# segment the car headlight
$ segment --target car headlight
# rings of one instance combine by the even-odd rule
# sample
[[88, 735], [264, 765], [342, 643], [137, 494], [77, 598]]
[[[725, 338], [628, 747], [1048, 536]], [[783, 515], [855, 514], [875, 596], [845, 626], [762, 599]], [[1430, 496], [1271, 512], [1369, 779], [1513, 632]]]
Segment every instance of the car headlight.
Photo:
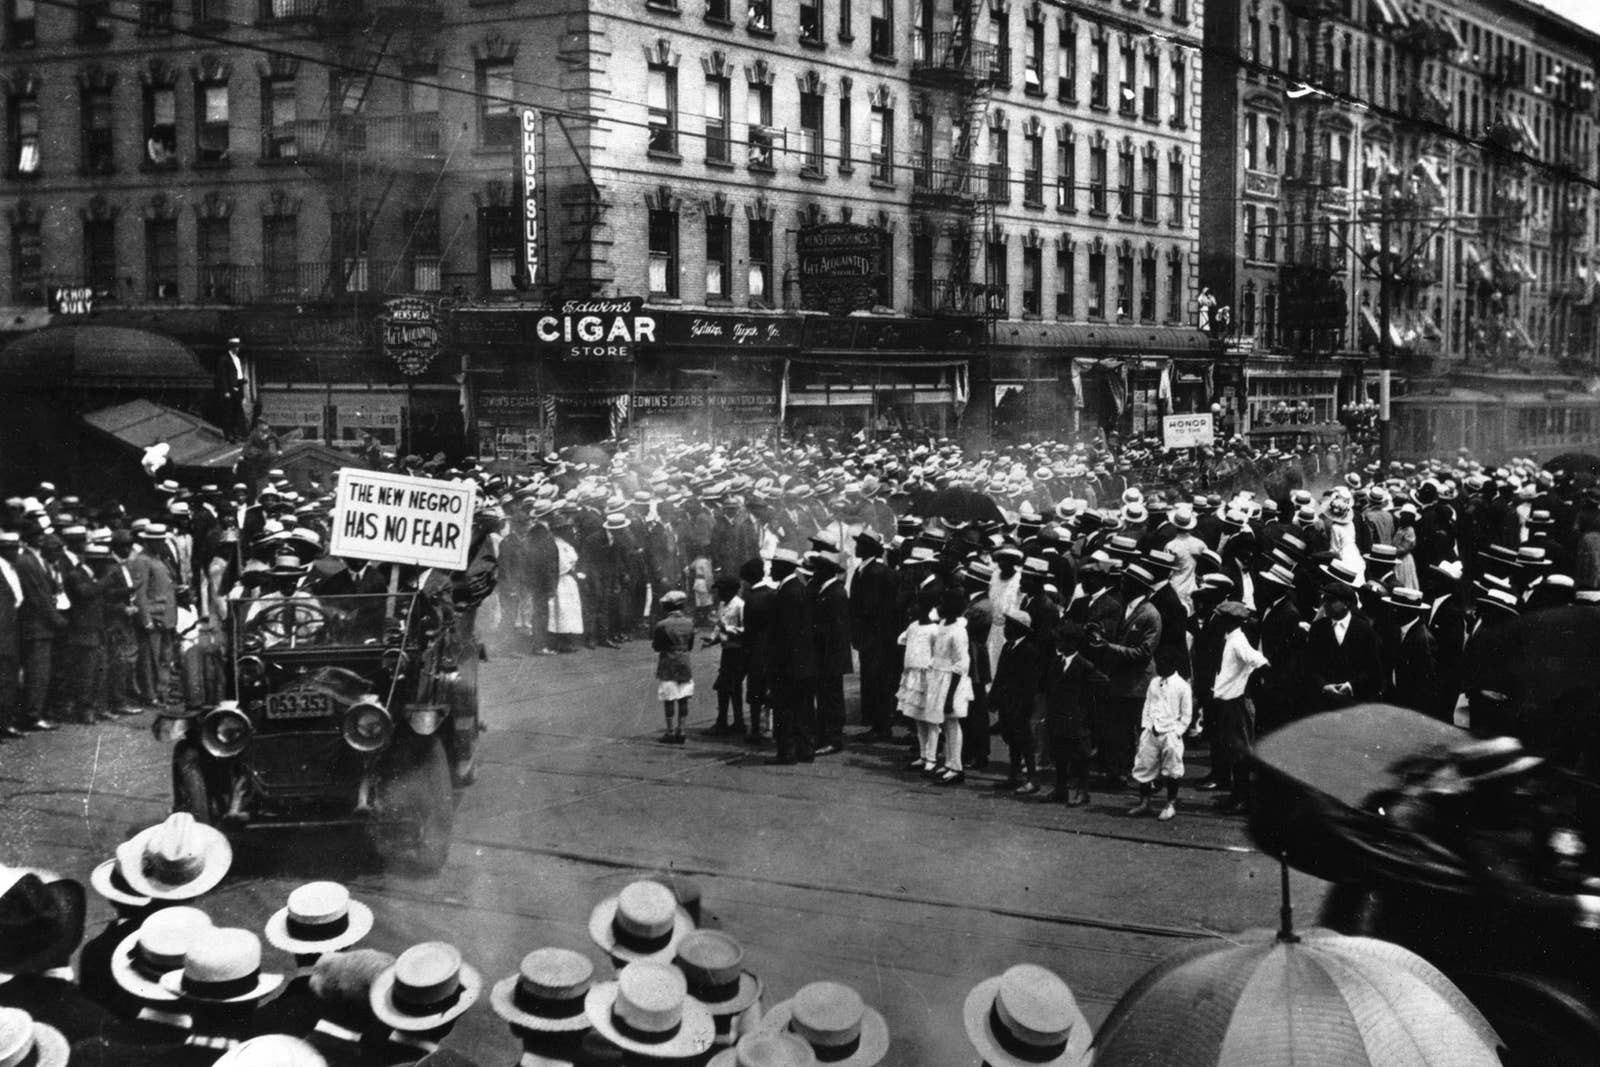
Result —
[[235, 706], [222, 706], [207, 714], [201, 722], [200, 739], [202, 746], [212, 756], [221, 759], [237, 757], [249, 746], [253, 730], [252, 724], [246, 715]]
[[375, 695], [367, 695], [349, 707], [344, 717], [342, 731], [345, 741], [354, 749], [361, 752], [374, 752], [386, 746], [393, 735], [393, 720]]
[[261, 657], [253, 655], [243, 655], [237, 661], [237, 674], [239, 685], [243, 688], [249, 688], [260, 684], [266, 678], [266, 666], [264, 661]]

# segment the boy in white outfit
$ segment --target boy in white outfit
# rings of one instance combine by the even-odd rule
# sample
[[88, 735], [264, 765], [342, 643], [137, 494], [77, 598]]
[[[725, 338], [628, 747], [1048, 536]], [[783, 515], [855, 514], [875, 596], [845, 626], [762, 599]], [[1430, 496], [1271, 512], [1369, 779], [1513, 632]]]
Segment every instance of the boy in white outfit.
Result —
[[1139, 784], [1140, 801], [1128, 814], [1138, 815], [1149, 811], [1158, 779], [1165, 779], [1167, 803], [1158, 816], [1161, 821], [1171, 820], [1176, 814], [1175, 805], [1180, 782], [1184, 775], [1184, 735], [1192, 720], [1192, 694], [1189, 684], [1177, 673], [1182, 657], [1173, 646], [1160, 646], [1156, 652], [1154, 666], [1158, 676], [1149, 683], [1141, 718], [1141, 732], [1132, 775]]

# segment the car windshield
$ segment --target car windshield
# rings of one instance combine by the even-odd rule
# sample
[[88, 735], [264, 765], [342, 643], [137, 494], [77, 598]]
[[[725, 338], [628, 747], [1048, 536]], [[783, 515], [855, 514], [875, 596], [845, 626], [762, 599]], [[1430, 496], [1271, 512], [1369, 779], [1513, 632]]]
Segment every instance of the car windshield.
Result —
[[301, 588], [290, 592], [265, 591], [238, 601], [234, 617], [240, 648], [287, 649], [377, 646], [386, 643], [386, 634], [403, 629], [413, 633], [426, 605], [419, 603], [423, 595], [411, 592], [388, 595], [316, 595]]

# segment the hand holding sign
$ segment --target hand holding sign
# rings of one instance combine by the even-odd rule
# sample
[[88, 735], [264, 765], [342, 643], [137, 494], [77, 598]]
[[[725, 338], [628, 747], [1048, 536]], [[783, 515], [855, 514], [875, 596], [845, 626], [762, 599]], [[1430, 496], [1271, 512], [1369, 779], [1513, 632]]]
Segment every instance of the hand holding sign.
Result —
[[344, 467], [339, 473], [338, 488], [332, 516], [331, 555], [460, 571], [468, 566], [477, 487], [472, 483], [459, 483]]

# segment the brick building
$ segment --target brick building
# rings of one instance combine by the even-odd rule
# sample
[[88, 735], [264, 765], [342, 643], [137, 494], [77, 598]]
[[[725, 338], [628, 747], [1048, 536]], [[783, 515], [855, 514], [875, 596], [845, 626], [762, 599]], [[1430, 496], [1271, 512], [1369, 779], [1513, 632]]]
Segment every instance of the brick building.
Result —
[[1406, 4], [1396, 0], [1212, 0], [1205, 29], [1209, 48], [1236, 49], [1245, 60], [1236, 70], [1210, 65], [1204, 92], [1208, 135], [1202, 196], [1235, 199], [1232, 211], [1207, 212], [1202, 225], [1202, 280], [1233, 313], [1227, 344], [1250, 372], [1243, 405], [1252, 424], [1270, 423], [1275, 409], [1308, 404], [1319, 422], [1335, 419], [1342, 404], [1364, 397], [1381, 338], [1380, 271], [1391, 274], [1390, 331], [1396, 376], [1412, 383], [1464, 368], [1592, 374], [1600, 357], [1594, 319], [1593, 244], [1597, 166], [1595, 72], [1600, 38], [1521, 0], [1475, 0], [1464, 5]]
[[[269, 422], [346, 445], [368, 429], [393, 446], [430, 450], [475, 441], [507, 458], [656, 421], [662, 437], [696, 417], [715, 430], [771, 428], [780, 400], [791, 423], [848, 432], [868, 424], [1011, 432], [1098, 423], [1140, 430], [1163, 407], [1193, 408], [1210, 401], [1212, 352], [1193, 327], [1198, 260], [1201, 23], [1199, 0], [1100, 1], [1088, 7], [904, 0], [686, 1], [188, 0], [122, 5], [4, 0], [0, 296], [13, 326], [94, 321], [169, 334], [211, 359], [227, 335], [243, 336]], [[606, 352], [549, 341], [538, 324], [551, 309], [594, 298], [653, 320], [649, 334]], [[533, 162], [537, 273], [528, 278], [522, 171], [526, 146]]]

